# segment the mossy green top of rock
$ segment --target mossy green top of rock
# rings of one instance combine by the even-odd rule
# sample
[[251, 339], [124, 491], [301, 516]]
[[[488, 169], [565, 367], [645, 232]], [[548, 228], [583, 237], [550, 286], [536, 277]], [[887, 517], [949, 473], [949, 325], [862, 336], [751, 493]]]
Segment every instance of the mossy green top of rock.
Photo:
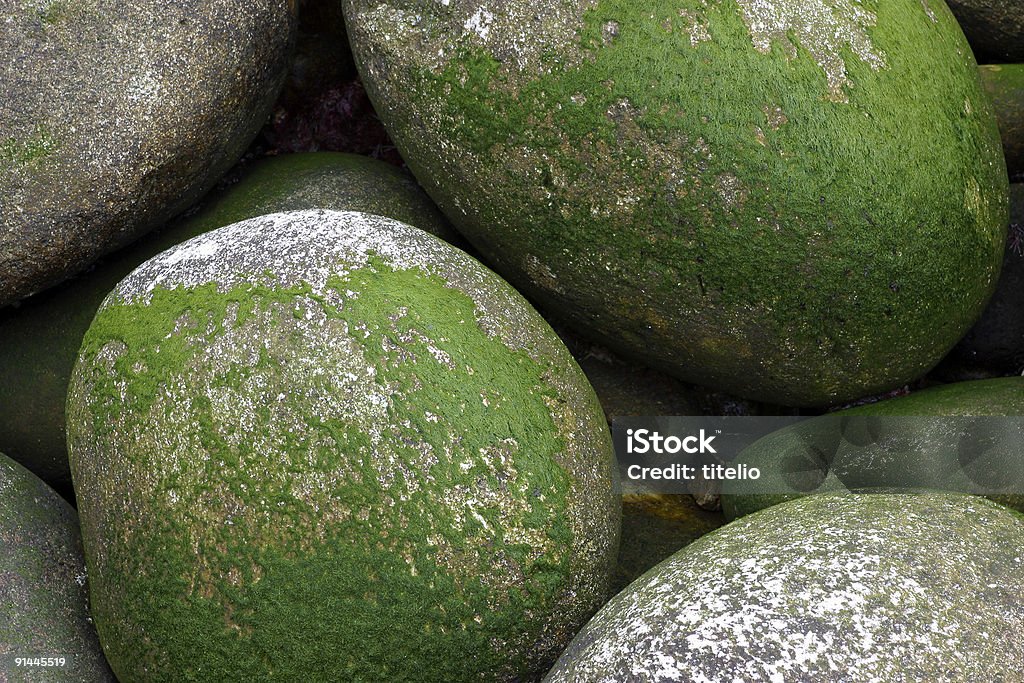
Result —
[[739, 455], [737, 461], [762, 470], [762, 478], [755, 483], [723, 482], [722, 508], [730, 520], [785, 501], [818, 493], [863, 489], [912, 487], [971, 492], [991, 492], [991, 499], [1024, 511], [1024, 464], [1019, 456], [1024, 437], [1024, 425], [1019, 421], [1005, 422], [984, 417], [1024, 416], [1024, 379], [1020, 376], [949, 384], [841, 411], [781, 429], [758, 440]]
[[621, 681], [936, 681], [1017, 680], [1021, 670], [1024, 575], [1024, 517], [981, 498], [935, 493], [912, 495], [818, 495], [780, 505], [732, 523], [701, 538], [647, 573], [610, 601], [579, 633], [544, 681], [548, 683], [617, 683]]
[[397, 221], [357, 212], [306, 211], [263, 216], [205, 234], [149, 260], [120, 283], [101, 307], [84, 341], [68, 398], [69, 449], [90, 572], [94, 619], [114, 670], [123, 681], [258, 680], [519, 680], [540, 674], [608, 595], [622, 514], [613, 489], [614, 465], [609, 434], [593, 390], [551, 329], [514, 290], [463, 252]]
[[0, 187], [0, 307], [54, 285], [190, 207], [240, 157], [266, 119], [286, 74], [297, 25], [293, 0], [224, 0], [200, 3], [172, 0], [11, 0], [0, 9]]
[[[99, 683], [116, 683], [103, 655], [88, 609], [85, 566], [77, 515], [72, 507], [36, 476], [6, 456], [0, 453], [0, 596], [0, 678], [6, 681], [56, 681]], [[34, 659], [64, 657], [64, 666], [44, 667], [18, 666], [16, 658]]]
[[1016, 62], [1024, 61], [1024, 12], [1018, 0], [948, 0], [948, 5], [958, 20], [973, 48], [979, 56], [999, 61]]
[[992, 100], [1001, 136], [1009, 174], [1011, 179], [1024, 181], [1024, 64], [980, 65], [979, 70], [986, 92]]
[[11, 307], [0, 309], [0, 448], [67, 496], [71, 485], [65, 442], [65, 403], [69, 378], [83, 337], [100, 303], [120, 279], [141, 263], [164, 250], [200, 234], [242, 220], [274, 212], [317, 208], [360, 211], [391, 217], [460, 244], [460, 240], [431, 201], [408, 175], [382, 162], [353, 155], [325, 152], [271, 157], [252, 164], [237, 183], [204, 200], [198, 211], [182, 218], [125, 249], [107, 257], [89, 271], [64, 284]]
[[416, 4], [344, 0], [349, 35], [368, 93], [411, 169], [457, 227], [501, 273], [540, 304], [606, 344], [688, 379], [749, 397], [783, 404], [834, 404], [889, 389], [922, 374], [947, 352], [976, 318], [995, 284], [1005, 235], [1007, 184], [996, 125], [969, 48], [945, 4], [928, 0], [777, 0], [773, 2], [684, 0], [568, 0], [536, 6], [522, 0]]

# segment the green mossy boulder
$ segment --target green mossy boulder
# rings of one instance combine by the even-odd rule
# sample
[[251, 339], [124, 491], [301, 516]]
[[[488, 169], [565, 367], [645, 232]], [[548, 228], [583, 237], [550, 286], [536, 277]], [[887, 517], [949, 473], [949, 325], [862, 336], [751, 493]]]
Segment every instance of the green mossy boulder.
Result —
[[967, 38], [978, 55], [1000, 61], [1017, 62], [1024, 61], [1024, 8], [1018, 0], [948, 0], [948, 5], [958, 20]]
[[1024, 646], [1024, 602], [1019, 598], [1024, 590], [1024, 517], [984, 499], [949, 494], [859, 495], [817, 495], [761, 511], [707, 535], [656, 567], [614, 598], [584, 627], [545, 679], [545, 683], [618, 683], [623, 681], [731, 683], [738, 681], [800, 681], [804, 683], [832, 683], [836, 681], [944, 681], [948, 683], [1019, 680]]
[[1011, 218], [1008, 242], [996, 291], [979, 320], [938, 368], [939, 375], [959, 379], [968, 379], [971, 374], [993, 373], [998, 375], [1021, 374], [1024, 370], [1024, 182], [1011, 185]]
[[95, 268], [58, 287], [0, 311], [0, 448], [66, 495], [70, 495], [70, 477], [65, 442], [65, 405], [68, 381], [84, 334], [101, 302], [119, 280], [145, 260], [192, 237], [241, 220], [279, 211], [320, 208], [361, 211], [391, 217], [450, 240], [460, 241], [436, 207], [411, 178], [390, 165], [364, 157], [333, 152], [275, 156], [253, 164], [237, 183], [203, 202], [200, 210], [100, 262]]
[[979, 69], [984, 86], [993, 103], [1003, 145], [1009, 175], [1012, 179], [1024, 181], [1024, 64], [1004, 64], [1000, 65], [982, 65]]
[[267, 118], [286, 74], [297, 25], [294, 0], [222, 0], [200, 3], [183, 0], [11, 0], [0, 9], [0, 217], [0, 307], [54, 285], [190, 207], [240, 157]]
[[609, 594], [621, 520], [610, 437], [594, 392], [554, 332], [511, 287], [467, 255], [427, 233], [386, 218], [355, 212], [305, 211], [262, 216], [201, 235], [148, 261], [123, 280], [105, 300], [85, 338], [67, 398], [69, 453], [82, 522], [94, 617], [109, 659], [121, 682], [297, 680], [394, 681], [515, 681], [540, 675]]
[[1021, 454], [1024, 435], [1021, 422], [990, 419], [1002, 416], [1024, 416], [1024, 378], [1018, 376], [943, 385], [904, 396], [841, 411], [794, 425], [767, 435], [741, 452], [736, 461], [761, 469], [762, 477], [756, 482], [724, 481], [721, 500], [726, 517], [733, 519], [790, 499], [817, 493], [880, 488], [939, 489], [966, 492], [992, 492], [991, 499], [1024, 511], [1024, 458]]
[[[85, 568], [78, 518], [73, 508], [42, 481], [17, 463], [0, 453], [0, 680], [12, 683], [35, 681], [54, 683], [116, 683], [101, 650], [95, 629], [89, 615]], [[19, 663], [17, 659], [27, 659], [35, 664]], [[53, 659], [64, 659], [60, 665]]]
[[996, 283], [1007, 223], [1007, 181], [996, 124], [968, 45], [944, 3], [927, 0], [789, 0], [717, 2], [702, 0], [596, 0], [418, 3], [414, 6], [395, 0], [343, 0], [349, 36], [368, 93], [406, 161], [429, 194], [494, 267], [541, 306], [611, 347], [691, 381], [748, 397], [790, 405], [836, 404], [889, 389], [921, 375], [941, 359], [974, 322]]

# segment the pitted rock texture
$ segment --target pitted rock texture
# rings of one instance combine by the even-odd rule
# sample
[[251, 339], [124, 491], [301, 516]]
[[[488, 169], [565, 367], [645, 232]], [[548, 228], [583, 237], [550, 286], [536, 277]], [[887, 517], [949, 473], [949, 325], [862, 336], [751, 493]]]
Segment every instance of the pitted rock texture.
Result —
[[601, 343], [681, 377], [750, 398], [792, 405], [837, 404], [892, 388], [923, 374], [947, 352], [973, 322], [995, 284], [1006, 226], [1006, 180], [996, 125], [968, 46], [945, 5], [929, 0], [750, 0], [722, 2], [707, 0], [562, 0], [541, 5], [515, 0], [404, 3], [390, 0], [344, 0], [346, 19], [359, 70], [384, 123], [417, 178], [458, 228], [497, 270], [548, 310]]
[[[117, 683], [104, 657], [88, 609], [87, 578], [77, 515], [72, 507], [39, 479], [14, 461], [0, 453], [0, 625], [0, 679], [7, 681], [81, 681], [91, 683]], [[34, 659], [64, 657], [64, 666], [40, 667], [19, 666], [17, 658]]]
[[615, 562], [620, 518], [610, 438], [594, 392], [554, 333], [514, 290], [466, 254], [419, 230], [385, 218], [357, 212], [304, 211], [258, 217], [199, 236], [144, 263], [119, 284], [104, 303], [86, 336], [68, 395], [69, 453], [81, 512], [95, 619], [108, 656], [121, 682], [166, 680], [521, 680], [540, 675], [607, 596]]
[[948, 494], [861, 495], [818, 495], [773, 507], [706, 535], [650, 571], [610, 601], [583, 629], [545, 679], [546, 683], [732, 683], [736, 681], [932, 681], [946, 683], [986, 680], [1020, 681], [1024, 667], [1023, 604], [1019, 599], [1024, 586], [1024, 517], [986, 500]]
[[61, 492], [70, 496], [71, 482], [65, 439], [65, 403], [69, 379], [84, 335], [101, 302], [118, 281], [145, 260], [192, 237], [232, 223], [270, 213], [315, 208], [361, 211], [394, 218], [459, 244], [463, 242], [411, 176], [385, 163], [354, 155], [329, 153], [272, 156], [252, 165], [241, 180], [216, 196], [205, 198], [199, 211], [177, 220], [130, 246], [101, 260], [92, 270], [17, 305], [0, 310], [0, 425], [0, 448]]
[[958, 20], [972, 46], [979, 56], [997, 61], [1016, 62], [1024, 61], [1024, 9], [1018, 0], [948, 0], [948, 4]]
[[123, 245], [189, 207], [238, 159], [267, 117], [286, 74], [296, 22], [292, 0], [127, 0], [6, 0], [0, 7], [0, 162], [0, 306], [42, 290], [85, 268], [101, 255]]
[[1024, 465], [1019, 454], [1024, 438], [1024, 394], [1024, 377], [1011, 377], [953, 383], [833, 413], [778, 430], [753, 443], [739, 454], [735, 462], [759, 468], [763, 475], [756, 481], [726, 481], [722, 487], [723, 510], [730, 520], [790, 499], [819, 493], [866, 489], [931, 489], [981, 494], [1024, 512]]

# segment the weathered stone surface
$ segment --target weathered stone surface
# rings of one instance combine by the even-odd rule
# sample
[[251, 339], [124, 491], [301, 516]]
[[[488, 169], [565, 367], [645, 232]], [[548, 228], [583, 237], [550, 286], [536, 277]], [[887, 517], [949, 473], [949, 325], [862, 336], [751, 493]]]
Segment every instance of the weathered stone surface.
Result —
[[[85, 566], [77, 515], [70, 505], [39, 479], [12, 460], [0, 453], [0, 612], [0, 680], [90, 683], [116, 682], [106, 662], [88, 611]], [[18, 665], [17, 658], [39, 659], [64, 657], [64, 666]]]
[[200, 3], [177, 0], [9, 0], [0, 11], [0, 257], [0, 306], [48, 287], [83, 269], [103, 254], [125, 244], [191, 206], [241, 154], [266, 119], [286, 72], [296, 22], [292, 0], [215, 0]]
[[610, 601], [582, 630], [544, 681], [551, 683], [798, 681], [810, 683], [842, 681], [1018, 681], [1022, 670], [1024, 606], [1020, 599], [1024, 586], [1024, 518], [987, 500], [950, 494], [880, 495], [820, 495], [786, 503], [739, 520], [698, 540], [651, 571]]
[[615, 561], [621, 510], [613, 489], [614, 467], [610, 436], [594, 393], [556, 335], [514, 290], [477, 262], [433, 236], [389, 219], [356, 212], [309, 211], [267, 215], [199, 236], [148, 261], [121, 282], [103, 304], [87, 335], [68, 392], [68, 440], [90, 572], [94, 618], [112, 666], [123, 683], [140, 680], [387, 680], [518, 680], [542, 672], [607, 595]]
[[948, 5], [958, 20], [973, 48], [982, 57], [1011, 62], [1024, 61], [1024, 9], [1018, 0], [948, 0]]
[[71, 485], [65, 442], [65, 405], [68, 381], [83, 337], [100, 303], [115, 284], [143, 261], [194, 236], [246, 219], [280, 211], [318, 208], [361, 211], [391, 217], [458, 243], [463, 242], [411, 177], [382, 162], [347, 154], [316, 153], [276, 156], [253, 164], [239, 182], [204, 203], [199, 211], [102, 260], [94, 269], [20, 304], [0, 310], [0, 448], [67, 496]]
[[736, 461], [760, 468], [764, 475], [756, 482], [724, 482], [721, 501], [727, 517], [733, 519], [790, 499], [825, 492], [901, 487], [992, 493], [991, 499], [1024, 511], [1024, 461], [1019, 453], [1024, 434], [1019, 421], [969, 420], [972, 416], [1024, 416], [1024, 378], [1019, 376], [942, 385], [905, 396], [840, 411], [774, 432], [752, 444], [739, 455]]
[[789, 404], [836, 404], [894, 387], [924, 373], [950, 349], [976, 318], [995, 284], [1006, 228], [1006, 180], [996, 125], [968, 46], [944, 3], [918, 0], [788, 0], [709, 3], [704, 0], [566, 0], [538, 5], [521, 0], [417, 4], [375, 0], [345, 0], [346, 20], [360, 72], [390, 134], [426, 190], [494, 267], [543, 306], [608, 345], [686, 379], [761, 400]]
[[979, 69], [984, 86], [993, 103], [1000, 131], [1010, 179], [1024, 181], [1024, 64], [1004, 64], [1002, 65], [982, 65]]

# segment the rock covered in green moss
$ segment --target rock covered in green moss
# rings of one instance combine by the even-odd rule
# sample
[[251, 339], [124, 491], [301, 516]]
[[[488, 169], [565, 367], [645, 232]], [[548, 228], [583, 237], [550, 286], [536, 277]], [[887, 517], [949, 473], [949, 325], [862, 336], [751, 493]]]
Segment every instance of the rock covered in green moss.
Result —
[[1009, 175], [1014, 179], [1024, 180], [1024, 64], [1003, 64], [999, 65], [985, 65], [978, 68], [985, 88], [993, 103], [1000, 131]]
[[1018, 62], [1024, 60], [1024, 9], [1018, 0], [948, 0], [948, 5], [958, 20], [973, 48], [981, 56], [990, 57], [1000, 61]]
[[1024, 461], [1019, 454], [1024, 438], [1024, 426], [1018, 420], [1000, 421], [983, 417], [1024, 416], [1024, 378], [1018, 376], [943, 385], [904, 396], [841, 411], [781, 429], [758, 440], [738, 455], [737, 462], [761, 469], [762, 477], [755, 482], [724, 481], [721, 501], [727, 517], [733, 519], [787, 500], [817, 493], [879, 488], [923, 488], [970, 492], [990, 492], [993, 500], [1024, 510]]
[[200, 3], [177, 0], [30, 0], [6, 3], [0, 14], [0, 193], [5, 203], [0, 218], [0, 306], [44, 289], [81, 270], [103, 254], [125, 244], [190, 206], [239, 158], [268, 115], [285, 76], [296, 26], [293, 0], [224, 0]]
[[645, 575], [609, 602], [582, 630], [547, 677], [546, 683], [617, 683], [621, 681], [700, 681], [728, 683], [735, 681], [975, 681], [1014, 680], [1021, 671], [1024, 575], [1024, 518], [987, 500], [950, 494], [894, 495], [816, 495], [775, 507], [733, 523], [698, 540]]
[[[0, 618], [0, 679], [14, 681], [71, 681], [89, 683], [116, 682], [104, 658], [88, 609], [85, 566], [77, 516], [73, 508], [43, 482], [14, 461], [0, 453]], [[29, 659], [32, 665], [19, 664], [18, 659]], [[64, 659], [63, 665], [52, 660]]]
[[996, 291], [979, 320], [958, 344], [940, 367], [940, 374], [955, 377], [971, 373], [988, 372], [1004, 375], [1021, 373], [1024, 369], [1024, 183], [1011, 184], [1011, 216], [1008, 242]]
[[195, 238], [144, 263], [114, 289], [90, 326], [69, 390], [67, 437], [90, 571], [94, 618], [112, 666], [122, 682], [173, 680], [518, 680], [544, 670], [606, 596], [614, 565], [620, 518], [610, 437], [594, 392], [554, 333], [514, 290], [463, 252], [398, 221], [356, 212], [305, 211], [253, 218]]
[[194, 236], [245, 219], [282, 211], [318, 208], [361, 211], [386, 216], [408, 223], [451, 241], [461, 240], [413, 179], [392, 166], [368, 158], [334, 152], [275, 156], [253, 164], [239, 181], [216, 196], [205, 200], [200, 210], [102, 260], [92, 271], [12, 307], [0, 309], [0, 448], [63, 493], [70, 493], [71, 484], [65, 444], [65, 403], [69, 378], [83, 337], [101, 301], [115, 284], [143, 261]]
[[570, 0], [536, 6], [525, 1], [428, 3], [414, 6], [391, 0], [345, 0], [346, 19], [358, 66], [378, 111], [411, 169], [457, 227], [505, 277], [546, 307], [606, 344], [691, 380], [750, 397], [786, 404], [830, 404], [880, 392], [922, 374], [945, 354], [972, 324], [995, 284], [1006, 228], [1006, 179], [996, 126], [968, 46], [945, 4], [931, 0], [781, 0], [710, 3], [703, 0]]

